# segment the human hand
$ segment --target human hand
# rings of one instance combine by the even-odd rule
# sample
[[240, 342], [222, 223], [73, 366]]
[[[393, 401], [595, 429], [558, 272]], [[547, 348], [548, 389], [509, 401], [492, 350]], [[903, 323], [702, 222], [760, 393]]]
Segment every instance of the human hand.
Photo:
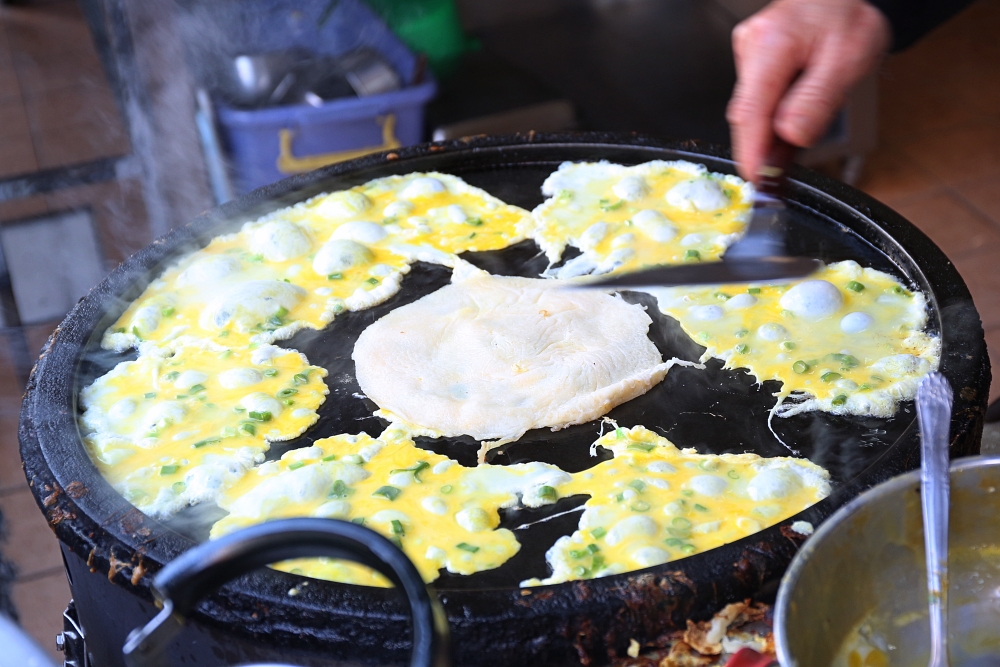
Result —
[[737, 25], [732, 34], [737, 80], [727, 111], [735, 160], [743, 177], [754, 182], [776, 134], [793, 145], [806, 148], [820, 139], [852, 87], [877, 65], [891, 43], [891, 29], [887, 19], [878, 9], [863, 0], [776, 0], [762, 10]]

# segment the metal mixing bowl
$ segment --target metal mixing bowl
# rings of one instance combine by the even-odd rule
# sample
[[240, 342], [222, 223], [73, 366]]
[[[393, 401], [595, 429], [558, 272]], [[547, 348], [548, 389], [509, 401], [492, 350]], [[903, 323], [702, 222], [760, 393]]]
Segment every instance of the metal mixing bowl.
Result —
[[[919, 470], [895, 478], [864, 493], [829, 518], [805, 544], [792, 563], [780, 586], [775, 613], [775, 638], [779, 660], [784, 667], [827, 667], [843, 656], [845, 643], [856, 638], [858, 632], [887, 655], [890, 666], [926, 665], [930, 650]], [[953, 666], [977, 656], [1000, 650], [1000, 456], [964, 458], [952, 463], [949, 560], [949, 631]]]

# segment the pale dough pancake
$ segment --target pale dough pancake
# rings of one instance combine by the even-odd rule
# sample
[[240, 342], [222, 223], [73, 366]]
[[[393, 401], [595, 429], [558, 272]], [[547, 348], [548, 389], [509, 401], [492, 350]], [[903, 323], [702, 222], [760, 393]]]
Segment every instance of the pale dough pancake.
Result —
[[674, 361], [665, 363], [647, 334], [651, 321], [642, 308], [605, 293], [567, 288], [553, 281], [497, 276], [459, 268], [455, 282], [415, 302], [394, 310], [361, 333], [353, 354], [361, 389], [382, 408], [380, 416], [421, 428], [424, 433], [450, 437], [467, 434], [481, 441], [510, 442], [533, 428], [550, 427], [554, 430], [598, 418], [614, 407], [646, 392], [662, 379]]

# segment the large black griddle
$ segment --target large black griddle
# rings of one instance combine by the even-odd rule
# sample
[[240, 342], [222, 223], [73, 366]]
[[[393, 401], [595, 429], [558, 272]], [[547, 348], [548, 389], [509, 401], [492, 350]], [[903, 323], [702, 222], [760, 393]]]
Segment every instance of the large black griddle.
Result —
[[[54, 334], [32, 377], [23, 408], [20, 434], [27, 477], [63, 544], [78, 610], [104, 665], [114, 665], [125, 633], [152, 612], [148, 575], [202, 537], [174, 521], [173, 529], [140, 514], [105, 483], [84, 453], [76, 424], [76, 391], [124, 357], [99, 351], [100, 336], [155, 275], [183, 254], [259, 215], [324, 192], [353, 186], [381, 176], [419, 171], [450, 172], [510, 203], [530, 209], [542, 201], [540, 183], [565, 160], [607, 160], [631, 165], [654, 159], [685, 159], [703, 163], [714, 171], [735, 172], [725, 150], [692, 142], [674, 143], [633, 136], [580, 133], [483, 138], [414, 147], [336, 165], [274, 184], [209, 212], [137, 253], [84, 299]], [[562, 513], [584, 503], [586, 496], [576, 496], [542, 509], [505, 511], [502, 525], [516, 530], [523, 550], [501, 568], [465, 577], [444, 574], [435, 584], [449, 613], [457, 663], [572, 664], [622, 655], [631, 638], [648, 643], [690, 618], [706, 618], [728, 601], [771, 594], [803, 537], [789, 530], [790, 520], [734, 543], [658, 567], [617, 576], [521, 591], [517, 584], [526, 577], [547, 575], [543, 555], [556, 538], [575, 529], [580, 512]], [[955, 456], [977, 453], [990, 375], [981, 325], [966, 287], [950, 262], [923, 234], [892, 211], [855, 190], [805, 170], [795, 170], [788, 194], [795, 227], [788, 252], [833, 261], [849, 259], [892, 273], [928, 295], [931, 329], [943, 336], [942, 371], [957, 390], [951, 445]], [[238, 580], [207, 601], [177, 647], [177, 658], [218, 660], [223, 646], [227, 661], [280, 659], [327, 665], [345, 660], [404, 663], [409, 649], [406, 604], [392, 591], [313, 581], [294, 599], [286, 593], [301, 577], [264, 570]], [[682, 446], [713, 453], [753, 451], [764, 456], [791, 455], [769, 430], [766, 421], [778, 383], [756, 384], [744, 371], [723, 370], [719, 361], [710, 361], [706, 370], [674, 367], [658, 387], [608, 413], [622, 426], [644, 425]], [[919, 465], [913, 403], [905, 403], [891, 419], [842, 417], [817, 412], [772, 421], [776, 432], [795, 450], [831, 471], [834, 493], [794, 518], [817, 523], [867, 487]], [[378, 434], [386, 423], [371, 416], [376, 406], [361, 396], [350, 357], [357, 335], [375, 319], [448, 283], [449, 270], [419, 262], [405, 279], [400, 293], [377, 308], [342, 315], [321, 332], [304, 331], [282, 344], [303, 351], [312, 363], [327, 367], [330, 392], [317, 424], [299, 439], [273, 447], [270, 457], [340, 432]], [[587, 450], [602, 428], [598, 421], [557, 431], [536, 430], [490, 454], [498, 465], [540, 459], [574, 472], [596, 464]], [[645, 294], [625, 293], [628, 300], [645, 305], [654, 322], [649, 334], [664, 355], [696, 360], [703, 351]], [[532, 242], [499, 251], [467, 254], [464, 258], [496, 274], [536, 276], [546, 263]], [[477, 446], [470, 438], [419, 440], [419, 445], [473, 465]]]

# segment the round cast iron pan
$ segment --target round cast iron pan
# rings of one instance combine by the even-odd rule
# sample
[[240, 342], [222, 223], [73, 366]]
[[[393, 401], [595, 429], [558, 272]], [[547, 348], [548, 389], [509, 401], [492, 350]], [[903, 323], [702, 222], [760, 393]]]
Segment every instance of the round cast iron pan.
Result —
[[[27, 478], [60, 539], [91, 566], [141, 598], [150, 599], [149, 574], [191, 546], [204, 530], [174, 521], [170, 527], [142, 515], [109, 487], [84, 453], [77, 425], [76, 391], [124, 357], [99, 351], [100, 334], [160, 271], [183, 254], [259, 215], [328, 191], [350, 187], [385, 175], [434, 170], [454, 174], [508, 202], [530, 209], [542, 201], [541, 182], [565, 160], [602, 160], [630, 164], [656, 159], [684, 159], [703, 163], [714, 171], [735, 173], [727, 150], [694, 142], [665, 142], [634, 135], [577, 133], [476, 138], [414, 147], [343, 163], [275, 183], [213, 210], [148, 246], [124, 263], [84, 299], [53, 334], [31, 378], [22, 411], [20, 437]], [[457, 663], [474, 664], [487, 654], [498, 664], [523, 664], [529, 660], [568, 665], [622, 655], [632, 637], [646, 644], [690, 618], [706, 618], [728, 601], [771, 594], [803, 537], [789, 531], [790, 520], [729, 545], [657, 567], [621, 575], [522, 591], [516, 583], [529, 576], [545, 576], [544, 550], [575, 527], [579, 512], [519, 528], [583, 503], [581, 495], [544, 509], [506, 511], [502, 524], [516, 529], [523, 550], [500, 569], [465, 577], [444, 574], [436, 583], [452, 624]], [[852, 188], [805, 170], [796, 169], [788, 193], [796, 226], [789, 251], [830, 261], [849, 259], [892, 273], [928, 295], [929, 327], [943, 337], [941, 369], [956, 390], [952, 456], [977, 453], [990, 376], [981, 323], [964, 283], [944, 254], [923, 234], [893, 211]], [[264, 570], [230, 584], [203, 604], [199, 619], [232, 632], [315, 650], [323, 656], [404, 662], [407, 649], [406, 607], [393, 592], [317, 581], [295, 599], [284, 595], [298, 577]], [[754, 384], [749, 375], [712, 361], [706, 370], [673, 368], [659, 386], [608, 414], [622, 426], [645, 425], [682, 446], [714, 453], [751, 451], [766, 456], [790, 455], [766, 427], [777, 383]], [[833, 495], [794, 518], [817, 523], [866, 488], [919, 465], [914, 408], [908, 402], [890, 419], [842, 417], [815, 412], [773, 422], [783, 441], [832, 473]], [[375, 405], [360, 397], [350, 357], [354, 340], [374, 319], [449, 282], [447, 269], [417, 263], [397, 296], [376, 308], [342, 316], [321, 332], [303, 332], [286, 342], [329, 370], [330, 393], [317, 424], [298, 440], [272, 448], [271, 456], [339, 432], [378, 434], [385, 423], [370, 416]], [[574, 472], [597, 463], [586, 451], [601, 429], [594, 421], [560, 431], [536, 430], [493, 455], [494, 464], [542, 459]], [[497, 274], [536, 276], [545, 263], [532, 242], [501, 251], [465, 255], [468, 260]], [[654, 323], [649, 334], [664, 355], [696, 360], [701, 350], [644, 295], [626, 292], [626, 298], [647, 306]], [[468, 438], [418, 443], [471, 465], [476, 447]]]

